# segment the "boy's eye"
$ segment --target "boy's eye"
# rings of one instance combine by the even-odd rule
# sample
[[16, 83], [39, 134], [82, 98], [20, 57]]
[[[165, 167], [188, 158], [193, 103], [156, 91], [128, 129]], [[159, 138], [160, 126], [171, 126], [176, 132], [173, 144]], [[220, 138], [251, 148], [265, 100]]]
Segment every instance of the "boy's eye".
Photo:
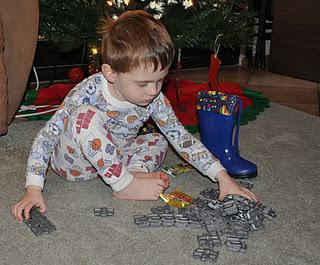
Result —
[[147, 85], [147, 83], [138, 83], [138, 86], [141, 87], [146, 87]]

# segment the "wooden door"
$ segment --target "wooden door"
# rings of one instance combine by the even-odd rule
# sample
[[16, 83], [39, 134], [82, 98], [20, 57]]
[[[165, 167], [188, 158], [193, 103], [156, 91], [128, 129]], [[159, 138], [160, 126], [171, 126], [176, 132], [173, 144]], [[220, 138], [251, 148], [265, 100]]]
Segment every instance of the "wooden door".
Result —
[[271, 47], [269, 61], [269, 71], [292, 76], [304, 79], [320, 82], [320, 1], [318, 0], [275, 0], [274, 5], [273, 26], [272, 30]]

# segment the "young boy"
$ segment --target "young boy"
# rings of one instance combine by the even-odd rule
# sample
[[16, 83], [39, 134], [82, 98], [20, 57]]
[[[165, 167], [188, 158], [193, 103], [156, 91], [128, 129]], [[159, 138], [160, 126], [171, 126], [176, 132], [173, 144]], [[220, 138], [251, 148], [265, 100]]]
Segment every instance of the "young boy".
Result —
[[167, 74], [174, 56], [174, 48], [171, 38], [162, 24], [144, 11], [130, 11], [123, 14], [115, 21], [105, 21], [102, 33], [102, 72], [91, 76], [77, 85], [66, 98], [60, 108], [39, 132], [32, 147], [28, 162], [26, 178], [26, 193], [18, 203], [12, 207], [12, 213], [17, 220], [22, 221], [22, 211], [24, 210], [25, 218], [29, 219], [29, 212], [33, 205], [39, 207], [41, 212], [45, 213], [46, 209], [42, 193], [48, 162], [57, 174], [68, 180], [74, 181], [87, 180], [100, 176], [106, 184], [110, 185], [116, 198], [132, 200], [157, 200], [159, 196], [169, 185], [168, 175], [156, 171], [163, 162], [168, 146], [167, 142], [161, 134], [155, 133], [137, 136], [139, 130], [145, 121], [151, 116], [163, 134], [182, 157], [209, 178], [219, 182], [221, 200], [228, 194], [239, 194], [250, 199], [257, 200], [256, 196], [248, 190], [239, 186], [226, 172], [219, 162], [204, 146], [201, 142], [188, 133], [177, 119], [168, 101], [161, 92], [162, 83]]

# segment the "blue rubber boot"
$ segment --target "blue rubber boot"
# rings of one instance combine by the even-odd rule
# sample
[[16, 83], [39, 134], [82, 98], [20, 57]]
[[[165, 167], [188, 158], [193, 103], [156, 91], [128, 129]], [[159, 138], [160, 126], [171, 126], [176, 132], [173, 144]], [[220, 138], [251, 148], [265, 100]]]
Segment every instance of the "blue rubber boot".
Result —
[[[221, 163], [226, 169], [229, 175], [235, 178], [253, 178], [257, 176], [257, 166], [251, 162], [242, 158], [239, 154], [239, 146], [238, 142], [240, 122], [240, 117], [242, 105], [240, 99], [238, 102], [239, 105], [238, 112], [234, 111], [231, 115], [225, 115], [205, 110], [198, 110], [199, 123], [201, 140], [213, 155], [219, 159]], [[235, 135], [234, 134], [234, 129], [236, 126]]]

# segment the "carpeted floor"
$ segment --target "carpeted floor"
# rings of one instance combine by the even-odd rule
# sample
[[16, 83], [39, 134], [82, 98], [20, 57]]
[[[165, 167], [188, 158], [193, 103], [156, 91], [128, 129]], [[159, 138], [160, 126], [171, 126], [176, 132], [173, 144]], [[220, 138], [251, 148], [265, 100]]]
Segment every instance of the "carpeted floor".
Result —
[[[23, 193], [25, 168], [29, 150], [36, 133], [42, 127], [43, 121], [34, 122], [16, 122], [10, 126], [8, 135], [0, 138], [0, 264], [12, 265], [33, 264], [74, 264], [78, 265], [87, 264], [176, 264], [204, 264], [190, 256], [197, 245], [196, 236], [204, 231], [195, 229], [179, 228], [159, 228], [139, 229], [133, 222], [132, 215], [148, 213], [153, 206], [162, 205], [161, 201], [155, 202], [136, 202], [120, 201], [112, 198], [111, 190], [99, 179], [81, 183], [70, 183], [59, 178], [50, 169], [45, 187], [44, 194], [46, 201], [48, 218], [56, 225], [57, 229], [54, 233], [38, 238], [34, 236], [26, 226], [13, 220], [10, 213], [10, 208]], [[271, 107], [261, 114], [258, 119], [241, 128], [240, 137], [241, 155], [258, 165], [259, 175], [254, 181], [254, 192], [260, 196], [263, 204], [273, 207], [277, 213], [277, 218], [271, 222], [267, 222], [264, 230], [251, 234], [248, 241], [248, 249], [246, 254], [234, 254], [226, 252], [225, 248], [221, 248], [217, 264], [257, 265], [292, 264], [296, 265], [309, 264], [320, 264], [320, 213], [319, 209], [320, 179], [320, 118], [275, 104], [271, 104]], [[211, 181], [195, 173], [172, 179], [171, 188], [179, 187], [184, 191], [197, 197], [200, 191], [211, 186]], [[98, 218], [93, 215], [93, 206], [106, 206], [115, 208], [115, 216], [107, 218]], [[164, 163], [168, 165], [179, 162], [174, 153], [170, 151]]]

